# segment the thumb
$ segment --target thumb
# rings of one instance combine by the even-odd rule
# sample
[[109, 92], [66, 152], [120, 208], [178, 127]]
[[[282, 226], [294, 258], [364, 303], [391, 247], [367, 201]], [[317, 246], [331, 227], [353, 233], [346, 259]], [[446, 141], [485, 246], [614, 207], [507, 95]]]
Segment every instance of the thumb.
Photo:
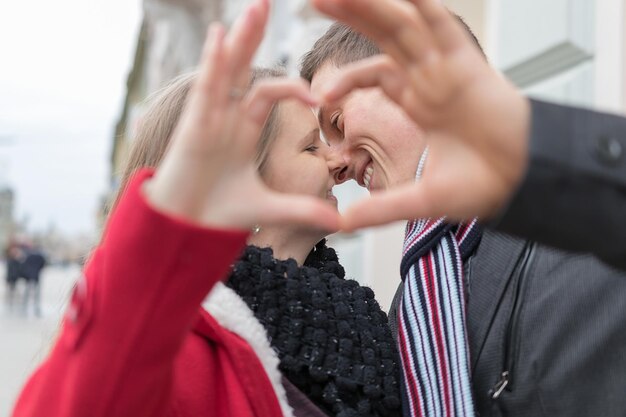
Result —
[[437, 215], [430, 201], [429, 195], [422, 183], [416, 183], [376, 194], [355, 203], [347, 209], [341, 218], [341, 230], [349, 232], [359, 228], [382, 225], [399, 220], [410, 220], [420, 218], [434, 217]]
[[279, 225], [297, 225], [314, 227], [329, 233], [333, 233], [339, 230], [340, 222], [340, 217], [336, 208], [328, 202], [316, 197], [287, 194], [272, 192], [264, 202], [261, 210], [260, 223], [264, 224]]

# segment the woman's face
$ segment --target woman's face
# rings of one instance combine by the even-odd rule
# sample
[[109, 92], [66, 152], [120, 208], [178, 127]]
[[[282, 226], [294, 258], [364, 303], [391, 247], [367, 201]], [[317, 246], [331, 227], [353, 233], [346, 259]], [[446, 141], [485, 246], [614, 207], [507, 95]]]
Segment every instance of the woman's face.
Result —
[[332, 154], [329, 146], [321, 141], [316, 117], [310, 108], [294, 100], [281, 102], [277, 114], [278, 132], [270, 147], [265, 168], [262, 174], [263, 179], [270, 188], [284, 193], [313, 195], [327, 200], [336, 207], [337, 201], [332, 192], [335, 182], [333, 173], [342, 168], [336, 153]]

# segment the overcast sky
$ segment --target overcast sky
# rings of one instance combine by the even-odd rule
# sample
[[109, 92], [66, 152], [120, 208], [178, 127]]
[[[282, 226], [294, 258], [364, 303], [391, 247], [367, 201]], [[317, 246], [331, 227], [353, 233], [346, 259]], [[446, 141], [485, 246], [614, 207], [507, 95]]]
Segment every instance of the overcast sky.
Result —
[[94, 229], [96, 211], [100, 198], [106, 191], [113, 131], [123, 103], [126, 78], [131, 67], [141, 18], [141, 0], [21, 0], [0, 2], [0, 185], [10, 186], [16, 193], [15, 218], [20, 219], [28, 216], [30, 229], [43, 229], [52, 223], [65, 232], [73, 234]]

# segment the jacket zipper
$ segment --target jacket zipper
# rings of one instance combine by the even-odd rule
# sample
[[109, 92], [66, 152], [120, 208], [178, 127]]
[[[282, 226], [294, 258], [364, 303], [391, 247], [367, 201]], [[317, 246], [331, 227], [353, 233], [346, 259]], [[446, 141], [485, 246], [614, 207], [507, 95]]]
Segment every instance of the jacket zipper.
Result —
[[504, 367], [499, 380], [492, 389], [490, 393], [492, 399], [497, 400], [505, 389], [511, 391], [513, 387], [513, 379], [515, 375], [515, 368], [519, 345], [519, 330], [520, 312], [523, 302], [523, 296], [527, 282], [527, 276], [534, 257], [535, 244], [530, 242], [526, 246], [520, 258], [518, 266], [516, 269], [517, 281], [517, 285], [514, 302], [510, 317], [506, 335], [504, 351]]

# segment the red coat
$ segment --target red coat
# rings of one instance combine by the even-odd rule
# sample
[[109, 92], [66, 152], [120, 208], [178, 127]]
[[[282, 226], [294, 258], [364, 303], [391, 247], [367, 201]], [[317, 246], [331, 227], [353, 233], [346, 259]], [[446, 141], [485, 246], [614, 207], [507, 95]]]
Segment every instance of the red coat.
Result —
[[145, 171], [135, 178], [110, 221], [102, 241], [85, 268], [84, 277], [77, 285], [63, 322], [60, 335], [49, 355], [25, 386], [16, 404], [13, 417], [59, 417], [186, 416], [282, 416], [281, 408], [269, 378], [255, 352], [242, 338], [220, 326], [215, 319], [198, 306], [215, 284], [227, 275], [229, 267], [244, 246], [247, 233], [239, 231], [211, 230], [168, 217], [150, 208], [140, 193], [140, 185], [150, 173]]

